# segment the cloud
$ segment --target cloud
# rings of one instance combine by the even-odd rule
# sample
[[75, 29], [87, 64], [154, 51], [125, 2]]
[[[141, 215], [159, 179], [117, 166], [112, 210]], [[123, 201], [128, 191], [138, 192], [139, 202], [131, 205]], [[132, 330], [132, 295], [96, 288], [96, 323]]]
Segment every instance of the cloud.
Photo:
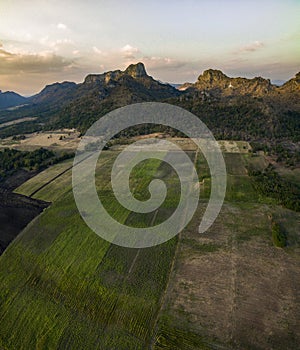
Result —
[[[68, 56], [72, 56], [75, 50], [79, 50], [78, 43], [76, 43], [71, 39], [69, 37], [51, 38], [49, 36], [45, 36], [40, 38], [36, 44], [37, 49], [39, 47], [38, 52], [45, 51], [54, 52], [58, 55], [64, 57]], [[20, 47], [25, 46], [21, 44], [23, 43], [18, 43], [18, 45], [11, 45], [9, 46], [9, 50], [10, 52], [21, 53], [25, 54], [26, 53], [32, 53], [29, 51], [30, 52], [25, 52], [20, 50]]]
[[263, 42], [259, 41], [255, 41], [245, 46], [240, 47], [238, 50], [238, 52], [242, 53], [246, 52], [254, 52], [263, 48], [266, 45]]
[[0, 75], [7, 75], [27, 73], [41, 73], [57, 71], [61, 71], [67, 68], [72, 66], [74, 62], [66, 58], [55, 54], [51, 52], [30, 53], [15, 53], [9, 52], [3, 49], [0, 49]]
[[95, 46], [92, 47], [92, 48], [95, 53], [100, 55], [101, 53], [102, 55], [102, 51]]
[[122, 52], [124, 58], [129, 59], [134, 59], [136, 55], [139, 51], [138, 48], [134, 47], [132, 47], [132, 46], [128, 44], [126, 45], [125, 46], [121, 48], [121, 52]]
[[39, 41], [40, 44], [44, 45], [48, 45], [49, 40], [49, 36], [44, 36], [46, 37], [42, 37]]
[[57, 29], [64, 30], [68, 29], [67, 28], [67, 25], [66, 25], [62, 23], [58, 23], [57, 25]]
[[58, 50], [62, 48], [66, 48], [72, 46], [74, 46], [74, 42], [71, 39], [65, 38], [61, 39], [58, 39], [54, 41], [49, 42], [48, 45], [50, 47], [54, 49], [54, 50]]
[[[71, 39], [67, 37], [65, 37], [57, 38], [53, 39], [48, 36], [43, 36], [45, 37], [41, 37], [38, 41], [39, 47], [43, 49], [43, 50], [47, 50], [53, 52], [54, 52], [59, 55], [64, 56], [72, 55], [73, 51], [78, 49], [78, 45], [75, 45], [75, 42]], [[17, 53], [21, 53], [19, 49], [22, 44], [21, 42], [17, 47]], [[10, 51], [14, 50], [10, 47]]]
[[3, 58], [11, 58], [9, 57], [13, 56], [13, 54], [4, 50], [5, 49], [0, 49], [0, 57]]
[[152, 56], [154, 57], [144, 57], [141, 59], [145, 64], [145, 65], [151, 69], [158, 70], [162, 70], [166, 69], [175, 70], [180, 68], [186, 65], [186, 62], [179, 60], [167, 57], [158, 57]]

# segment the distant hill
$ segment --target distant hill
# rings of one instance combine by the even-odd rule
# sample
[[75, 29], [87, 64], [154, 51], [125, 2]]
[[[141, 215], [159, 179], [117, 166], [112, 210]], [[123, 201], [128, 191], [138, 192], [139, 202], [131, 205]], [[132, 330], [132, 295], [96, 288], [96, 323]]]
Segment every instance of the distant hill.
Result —
[[72, 82], [68, 82], [58, 83], [59, 82], [50, 85], [47, 85], [42, 91], [28, 99], [31, 103], [37, 104], [42, 103], [51, 103], [66, 102], [70, 100], [74, 97], [74, 93], [76, 89], [77, 85], [76, 83]]
[[183, 85], [179, 83], [169, 83], [169, 84], [177, 89]]
[[284, 80], [272, 80], [272, 84], [277, 85], [275, 86], [280, 86], [284, 84], [286, 81]]
[[198, 78], [195, 83], [186, 83], [176, 88], [170, 84], [163, 83], [154, 79], [147, 74], [144, 64], [140, 62], [129, 66], [123, 71], [119, 70], [111, 71], [100, 74], [88, 74], [82, 83], [65, 82], [48, 85], [39, 93], [26, 100], [29, 104], [13, 112], [5, 111], [0, 114], [6, 118], [29, 116], [38, 117], [35, 121], [0, 129], [0, 137], [43, 129], [47, 130], [51, 129], [67, 127], [75, 128], [83, 132], [96, 120], [110, 111], [129, 104], [147, 101], [156, 101], [165, 102], [180, 106], [190, 111], [201, 118], [218, 138], [253, 140], [287, 140], [295, 142], [300, 141], [300, 73], [281, 86], [273, 85], [270, 80], [259, 77], [249, 79], [240, 77], [236, 78], [229, 77], [220, 70], [212, 69], [205, 70]]
[[27, 102], [27, 98], [24, 97], [14, 92], [10, 91], [2, 92], [0, 89], [0, 109], [5, 109], [11, 107], [12, 107], [23, 104]]

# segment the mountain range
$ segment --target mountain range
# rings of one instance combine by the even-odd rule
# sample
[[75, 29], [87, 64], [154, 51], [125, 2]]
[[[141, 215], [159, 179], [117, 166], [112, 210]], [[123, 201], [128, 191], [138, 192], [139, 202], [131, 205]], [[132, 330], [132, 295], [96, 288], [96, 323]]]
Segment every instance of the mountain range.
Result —
[[27, 104], [14, 110], [1, 110], [0, 115], [1, 120], [34, 116], [36, 120], [11, 126], [1, 129], [0, 137], [47, 128], [74, 127], [83, 132], [97, 119], [113, 109], [129, 104], [146, 101], [161, 101], [178, 105], [189, 110], [201, 118], [213, 131], [217, 137], [228, 138], [257, 139], [291, 138], [295, 141], [300, 141], [300, 73], [281, 86], [273, 85], [268, 78], [257, 77], [252, 79], [242, 78], [230, 78], [219, 70], [211, 69], [206, 70], [200, 75], [195, 83], [186, 83], [176, 88], [172, 85], [155, 80], [147, 74], [144, 64], [140, 62], [129, 66], [123, 71], [119, 70], [111, 71], [100, 74], [89, 74], [82, 83], [65, 82], [48, 85], [39, 93], [28, 98], [12, 93], [6, 96], [11, 97], [9, 104], [1, 103], [1, 96], [8, 93], [0, 94], [0, 108], [6, 108], [10, 106]]

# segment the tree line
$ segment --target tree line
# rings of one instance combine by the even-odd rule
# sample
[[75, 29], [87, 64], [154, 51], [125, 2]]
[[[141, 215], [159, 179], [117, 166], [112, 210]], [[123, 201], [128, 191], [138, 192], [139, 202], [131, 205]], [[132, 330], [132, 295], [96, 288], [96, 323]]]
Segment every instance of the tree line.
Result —
[[18, 150], [6, 148], [0, 151], [0, 181], [6, 178], [14, 173], [20, 169], [35, 170], [41, 170], [49, 166], [74, 156], [73, 153], [65, 153], [58, 155], [52, 151], [44, 148], [40, 148], [36, 150], [32, 151], [20, 151]]

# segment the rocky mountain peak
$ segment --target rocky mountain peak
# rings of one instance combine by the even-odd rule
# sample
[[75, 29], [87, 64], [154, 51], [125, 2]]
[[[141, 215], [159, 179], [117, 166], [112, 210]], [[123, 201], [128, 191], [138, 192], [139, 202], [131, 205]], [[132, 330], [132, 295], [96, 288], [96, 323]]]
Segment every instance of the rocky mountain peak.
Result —
[[129, 65], [124, 72], [120, 70], [110, 71], [100, 74], [89, 74], [85, 79], [84, 83], [91, 84], [97, 83], [106, 84], [110, 84], [111, 82], [112, 81], [117, 80], [124, 76], [124, 75], [128, 75], [134, 78], [141, 78], [148, 77], [145, 67], [143, 63], [139, 62], [140, 63]]
[[132, 64], [128, 66], [124, 72], [124, 73], [129, 75], [133, 77], [134, 78], [141, 78], [149, 76], [147, 75], [145, 67], [143, 63], [141, 62], [136, 63], [138, 64]]
[[295, 76], [295, 81], [299, 83], [300, 83], [300, 72], [298, 72]]
[[300, 72], [299, 72], [294, 76], [296, 77], [292, 78], [285, 83], [281, 86], [281, 90], [290, 91], [290, 92], [297, 91], [298, 95], [300, 92]]
[[228, 80], [229, 79], [222, 71], [213, 69], [208, 69], [203, 72], [203, 74], [198, 77], [198, 81], [203, 81], [208, 83], [212, 83], [218, 81]]
[[195, 88], [199, 90], [212, 90], [216, 93], [223, 95], [234, 95], [238, 94], [245, 95], [249, 94], [257, 96], [261, 96], [274, 90], [275, 87], [272, 85], [269, 79], [265, 79], [261, 77], [256, 77], [251, 79], [238, 77], [234, 78], [229, 77], [219, 70], [212, 69], [208, 69], [203, 72], [198, 78], [198, 80], [193, 84], [185, 85], [180, 89], [184, 90], [184, 88]]

